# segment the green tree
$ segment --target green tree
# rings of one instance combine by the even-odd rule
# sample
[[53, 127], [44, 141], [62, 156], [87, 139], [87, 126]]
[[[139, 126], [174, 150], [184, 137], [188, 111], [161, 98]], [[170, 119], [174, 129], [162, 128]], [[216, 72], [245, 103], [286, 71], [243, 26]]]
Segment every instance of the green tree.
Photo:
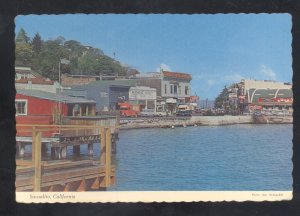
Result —
[[30, 44], [24, 43], [18, 43], [16, 44], [15, 53], [15, 58], [16, 56], [15, 64], [21, 66], [29, 66], [30, 68], [32, 61], [33, 53], [34, 53]]
[[64, 37], [60, 36], [58, 36], [55, 40], [54, 38], [54, 42], [58, 43], [60, 45], [64, 45], [65, 39]]
[[228, 101], [228, 93], [229, 95], [228, 89], [225, 85], [223, 89], [220, 93], [216, 98], [215, 101], [215, 108], [225, 108], [226, 104]]
[[84, 50], [84, 48], [80, 43], [80, 42], [73, 40], [67, 40], [69, 41], [65, 41], [64, 46], [67, 49], [72, 53], [72, 57], [78, 57], [82, 55]]
[[28, 44], [30, 40], [30, 39], [27, 35], [24, 29], [22, 28], [21, 28], [18, 33], [16, 37], [15, 42], [19, 44], [24, 44], [24, 43]]
[[134, 69], [123, 66], [116, 60], [104, 54], [104, 53], [101, 49], [88, 46], [83, 46], [80, 42], [73, 40], [66, 40], [61, 36], [60, 36], [53, 40], [43, 41], [39, 33], [36, 33], [30, 44], [29, 42], [30, 38], [28, 38], [24, 29], [21, 28], [16, 38], [16, 64], [24, 66], [29, 66], [38, 73], [53, 80], [58, 80], [58, 67], [60, 60], [64, 58], [70, 60], [70, 64], [67, 65], [61, 64], [61, 73], [97, 75], [124, 75], [137, 73]]
[[36, 33], [31, 42], [32, 49], [35, 55], [38, 55], [40, 52], [42, 48], [42, 43], [43, 43], [40, 35], [38, 34], [40, 33]]
[[[36, 59], [36, 61], [33, 69], [35, 70], [42, 75], [49, 78], [53, 80], [58, 80], [58, 67], [60, 60], [64, 58], [68, 59], [68, 50], [64, 49], [64, 47], [60, 45], [58, 41], [48, 40], [43, 43], [42, 49], [39, 55]], [[70, 72], [69, 66], [67, 65], [61, 65], [61, 71], [62, 73], [66, 73]]]

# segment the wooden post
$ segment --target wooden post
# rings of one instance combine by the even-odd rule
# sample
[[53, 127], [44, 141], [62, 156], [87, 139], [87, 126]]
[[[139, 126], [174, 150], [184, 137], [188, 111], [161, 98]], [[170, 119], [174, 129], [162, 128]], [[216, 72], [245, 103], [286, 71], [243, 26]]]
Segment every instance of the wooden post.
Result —
[[106, 129], [102, 127], [101, 126], [100, 135], [100, 139], [101, 137], [100, 144], [100, 164], [103, 165], [105, 164], [105, 159], [106, 143]]
[[89, 156], [93, 156], [93, 143], [89, 143], [88, 146], [88, 154]]
[[105, 183], [106, 187], [109, 187], [111, 184], [111, 132], [110, 128], [106, 128], [106, 143], [105, 166]]
[[89, 116], [89, 105], [86, 105], [86, 116]]
[[112, 154], [116, 154], [116, 144], [117, 140], [116, 142], [117, 138], [117, 134], [115, 133], [113, 134], [112, 135], [112, 139], [111, 148]]
[[42, 145], [41, 148], [42, 153], [42, 157], [46, 157], [47, 155], [47, 145], [45, 142], [44, 144], [40, 144]]
[[79, 156], [80, 154], [80, 145], [74, 145], [73, 147], [73, 151], [74, 155]]
[[60, 150], [59, 153], [60, 157], [59, 155], [59, 159], [66, 159], [67, 157], [67, 146], [64, 146], [59, 149]]
[[37, 127], [33, 126], [32, 131], [32, 151], [31, 149], [32, 155], [32, 161], [34, 165], [35, 157], [35, 143], [34, 145], [35, 141], [36, 133], [36, 128]]
[[17, 142], [17, 150], [18, 156], [22, 158], [23, 156], [24, 158], [25, 150], [25, 145], [20, 142]]
[[34, 128], [33, 131], [33, 144], [33, 155], [34, 171], [34, 191], [40, 191], [41, 187], [41, 149], [41, 132], [36, 131], [36, 128]]
[[56, 159], [56, 148], [55, 147], [51, 147], [51, 159]]

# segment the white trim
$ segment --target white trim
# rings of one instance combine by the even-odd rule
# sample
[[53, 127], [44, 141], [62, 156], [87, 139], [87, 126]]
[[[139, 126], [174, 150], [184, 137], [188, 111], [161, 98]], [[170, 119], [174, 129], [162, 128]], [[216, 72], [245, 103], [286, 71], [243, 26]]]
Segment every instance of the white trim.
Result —
[[24, 110], [24, 114], [22, 113], [17, 113], [17, 107], [16, 110], [16, 116], [23, 116], [27, 115], [28, 107], [28, 100], [26, 99], [15, 99], [15, 103], [20, 102], [25, 102]]

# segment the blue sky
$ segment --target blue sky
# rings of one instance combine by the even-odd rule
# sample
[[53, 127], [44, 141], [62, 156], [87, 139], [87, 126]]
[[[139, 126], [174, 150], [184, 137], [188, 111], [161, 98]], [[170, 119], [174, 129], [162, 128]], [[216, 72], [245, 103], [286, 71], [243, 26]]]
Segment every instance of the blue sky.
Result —
[[190, 73], [192, 77], [192, 94], [196, 93], [202, 99], [214, 99], [224, 86], [239, 81], [243, 78], [277, 80], [275, 81], [292, 82], [292, 69], [291, 44], [292, 40], [291, 29], [292, 23], [290, 14], [242, 14], [192, 15], [170, 15], [165, 14], [157, 15], [116, 15], [112, 14], [100, 15], [91, 15], [77, 14], [75, 15], [36, 15], [18, 16], [15, 21], [17, 33], [21, 27], [25, 29], [28, 36], [33, 37], [35, 33], [39, 32], [43, 40], [52, 39], [62, 36], [67, 40], [79, 40], [82, 44], [92, 46], [102, 49], [104, 53], [112, 57], [115, 51], [117, 60], [124, 64], [134, 67], [144, 73], [156, 71], [161, 67], [169, 71]]

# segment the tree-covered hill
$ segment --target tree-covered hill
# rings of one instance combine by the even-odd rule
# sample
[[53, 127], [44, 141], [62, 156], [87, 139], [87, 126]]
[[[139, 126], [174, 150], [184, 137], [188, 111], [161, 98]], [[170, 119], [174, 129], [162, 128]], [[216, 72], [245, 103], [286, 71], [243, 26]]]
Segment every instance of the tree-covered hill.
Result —
[[16, 60], [15, 62], [16, 66], [27, 66], [32, 68], [36, 72], [44, 76], [54, 80], [58, 80], [58, 71], [60, 59], [65, 59], [71, 62], [68, 64], [61, 64], [61, 73], [94, 75], [127, 75], [139, 72], [131, 67], [122, 66], [119, 62], [104, 54], [102, 50], [97, 48], [82, 45], [80, 42], [73, 40], [66, 40], [61, 36], [53, 40], [43, 40], [37, 32], [32, 39], [28, 37], [24, 29], [20, 29], [15, 39], [16, 45]]

